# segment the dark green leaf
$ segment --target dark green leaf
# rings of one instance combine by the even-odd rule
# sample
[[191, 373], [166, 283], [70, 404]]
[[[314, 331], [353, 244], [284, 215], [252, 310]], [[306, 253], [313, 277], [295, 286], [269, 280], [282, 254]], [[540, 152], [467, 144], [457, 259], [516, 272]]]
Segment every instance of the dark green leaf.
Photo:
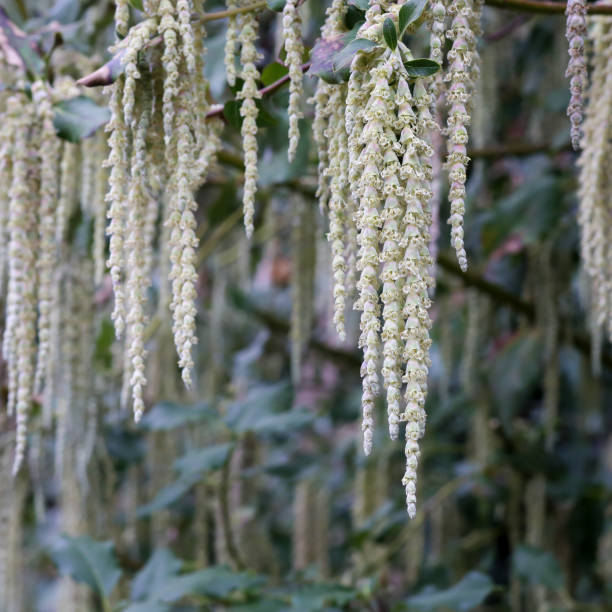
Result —
[[343, 82], [347, 81], [350, 75], [350, 66], [355, 55], [360, 51], [368, 51], [377, 47], [375, 42], [365, 39], [358, 38], [353, 40], [334, 56], [332, 64], [334, 78], [339, 80], [336, 82]]
[[140, 11], [144, 11], [143, 3], [142, 0], [129, 0], [129, 4], [134, 8]]
[[158, 548], [150, 558], [147, 563], [135, 576], [131, 586], [131, 599], [135, 601], [149, 599], [149, 594], [154, 590], [157, 585], [166, 580], [177, 575], [181, 570], [183, 566], [183, 562], [175, 556], [169, 549], [163, 548]]
[[398, 40], [396, 27], [394, 23], [390, 18], [386, 18], [383, 24], [383, 36], [388, 47], [392, 50], [396, 50]]
[[355, 6], [356, 7], [362, 11], [366, 11], [368, 9], [369, 5], [369, 0], [349, 0], [348, 4], [351, 6]]
[[59, 541], [53, 548], [50, 554], [62, 574], [71, 576], [76, 581], [85, 583], [90, 587], [101, 597], [107, 598], [113, 590], [121, 575], [121, 571], [114, 555], [112, 542], [97, 542], [88, 536], [78, 537], [62, 536]]
[[354, 589], [340, 585], [332, 584], [312, 584], [295, 588], [291, 593], [291, 601], [292, 605], [290, 609], [296, 612], [318, 612], [325, 609], [330, 605], [344, 606], [356, 599], [357, 594]]
[[60, 137], [73, 143], [77, 143], [90, 136], [107, 123], [110, 117], [110, 114], [107, 108], [98, 105], [92, 100], [85, 96], [77, 96], [77, 97], [57, 103], [54, 107], [54, 125]]
[[156, 585], [153, 591], [149, 596], [150, 599], [171, 603], [179, 600], [188, 595], [201, 595], [216, 598], [224, 598], [237, 591], [247, 592], [262, 584], [263, 580], [259, 577], [244, 572], [240, 573], [234, 572], [227, 568], [220, 566], [214, 566], [202, 570], [180, 576], [175, 576]]
[[169, 484], [160, 490], [151, 502], [143, 506], [138, 509], [138, 516], [143, 517], [165, 508], [176, 502], [186, 494], [196, 483], [200, 481], [200, 475], [197, 473], [191, 473], [181, 477], [177, 480]]
[[542, 585], [554, 590], [560, 589], [564, 583], [564, 576], [558, 561], [550, 552], [529, 546], [525, 545], [520, 545], [514, 552], [512, 559], [513, 568], [517, 575], [527, 582], [532, 585]]
[[270, 415], [290, 410], [293, 394], [291, 385], [283, 382], [275, 385], [262, 385], [252, 388], [247, 394], [245, 398], [237, 401], [228, 406], [227, 411], [226, 424], [237, 433], [243, 433], [247, 431], [256, 431], [263, 423], [264, 428]]
[[267, 0], [267, 7], [271, 10], [277, 12], [282, 12], [284, 8], [286, 1], [287, 0]]
[[236, 100], [231, 100], [226, 102], [224, 106], [223, 113], [225, 118], [231, 126], [238, 130], [241, 129], [243, 117], [240, 114], [241, 103]]
[[42, 75], [45, 69], [45, 64], [40, 55], [40, 51], [37, 47], [32, 38], [27, 36], [21, 31], [10, 21], [4, 8], [0, 6], [0, 27], [6, 40], [6, 44], [3, 50], [4, 53], [10, 53], [14, 56], [15, 62], [21, 63], [26, 70], [34, 77]]
[[433, 587], [426, 587], [422, 592], [407, 599], [408, 609], [425, 612], [439, 610], [453, 610], [459, 612], [466, 612], [479, 606], [494, 589], [494, 584], [488, 576], [482, 573], [474, 571], [469, 573], [459, 582], [450, 588], [443, 590]]
[[356, 26], [360, 27], [364, 23], [365, 19], [365, 13], [361, 10], [355, 6], [349, 5], [345, 14], [344, 21], [345, 26], [349, 30], [353, 29]]
[[123, 612], [171, 612], [172, 608], [168, 604], [157, 602], [144, 601], [144, 602], [135, 603], [130, 605], [126, 608], [121, 611]]
[[262, 71], [261, 76], [261, 80], [264, 86], [267, 86], [277, 81], [283, 77], [288, 74], [288, 68], [278, 62], [272, 62], [265, 67]]
[[175, 468], [181, 472], [178, 478], [160, 490], [151, 502], [139, 508], [139, 516], [145, 516], [164, 508], [176, 502], [182, 497], [197, 483], [201, 481], [208, 472], [218, 469], [226, 463], [232, 448], [232, 444], [226, 443], [191, 452], [176, 460]]
[[231, 606], [227, 609], [233, 612], [285, 612], [287, 609], [287, 604], [280, 600], [276, 599], [269, 599], [261, 599], [254, 602], [244, 604], [240, 604], [233, 606]]
[[425, 58], [421, 58], [412, 60], [405, 61], [404, 64], [409, 77], [413, 78], [426, 77], [435, 74], [440, 68], [440, 64], [439, 64], [433, 60]]
[[184, 475], [198, 474], [200, 478], [207, 472], [219, 469], [227, 462], [233, 447], [232, 443], [225, 443], [189, 452], [176, 460], [174, 464], [175, 468]]
[[401, 7], [398, 17], [399, 33], [400, 39], [404, 33], [408, 26], [416, 22], [421, 16], [427, 4], [428, 0], [410, 0]]
[[182, 405], [169, 402], [162, 402], [155, 405], [146, 413], [141, 422], [147, 428], [154, 431], [167, 430], [194, 424], [206, 422], [211, 420], [218, 416], [216, 409], [206, 402], [193, 405]]

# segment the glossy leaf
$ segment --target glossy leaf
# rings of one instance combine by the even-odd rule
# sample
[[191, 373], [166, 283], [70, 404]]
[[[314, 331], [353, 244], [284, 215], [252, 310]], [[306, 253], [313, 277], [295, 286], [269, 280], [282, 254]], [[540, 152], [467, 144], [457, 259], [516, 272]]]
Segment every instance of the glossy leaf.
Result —
[[427, 612], [441, 610], [451, 610], [459, 612], [465, 612], [472, 610], [481, 605], [494, 588], [493, 581], [486, 575], [475, 571], [469, 573], [456, 584], [449, 588], [444, 590], [433, 587], [427, 587], [418, 594], [408, 598], [406, 602], [410, 611]]
[[114, 554], [112, 542], [99, 542], [92, 539], [88, 536], [78, 537], [62, 536], [50, 553], [60, 572], [71, 577], [78, 582], [85, 583], [101, 597], [107, 598], [113, 590], [121, 576], [121, 572]]
[[147, 429], [158, 431], [165, 431], [194, 424], [207, 422], [217, 417], [218, 413], [216, 409], [209, 404], [204, 402], [193, 405], [185, 405], [168, 402], [160, 402], [152, 407], [144, 416], [141, 422]]
[[174, 466], [181, 474], [186, 475], [197, 473], [201, 477], [207, 472], [219, 469], [227, 462], [233, 447], [232, 443], [224, 443], [189, 452], [176, 460]]
[[401, 37], [409, 26], [417, 21], [421, 16], [429, 0], [411, 0], [402, 6], [399, 12], [398, 17], [399, 36]]
[[431, 76], [440, 70], [440, 64], [439, 64], [433, 60], [425, 58], [421, 58], [405, 61], [404, 64], [409, 77], [414, 78], [426, 77]]
[[131, 589], [131, 599], [135, 601], [148, 599], [151, 592], [155, 589], [157, 585], [171, 577], [176, 576], [181, 570], [184, 562], [179, 559], [167, 548], [158, 548], [149, 559], [147, 563], [135, 576], [132, 582]]
[[263, 580], [258, 576], [243, 572], [235, 572], [223, 566], [215, 566], [180, 576], [176, 576], [158, 583], [150, 594], [151, 599], [169, 603], [175, 602], [188, 595], [201, 595], [216, 598], [226, 597], [237, 591], [245, 593], [261, 585]]
[[78, 96], [68, 100], [62, 101], [54, 105], [54, 125], [59, 136], [64, 139], [70, 142], [77, 143], [90, 136], [107, 123], [110, 118], [110, 112], [106, 107], [100, 106], [91, 99], [85, 96]]
[[550, 552], [526, 545], [520, 545], [514, 552], [512, 559], [512, 566], [517, 575], [527, 582], [532, 585], [542, 585], [554, 590], [560, 589], [564, 583], [564, 578], [563, 573], [558, 561]]
[[282, 12], [284, 8], [286, 1], [287, 0], [267, 0], [266, 4], [267, 4], [268, 9], [269, 9], [276, 12]]
[[263, 69], [261, 73], [261, 80], [264, 86], [267, 86], [277, 81], [281, 78], [288, 74], [288, 67], [283, 65], [278, 62], [272, 62]]
[[396, 27], [394, 23], [390, 18], [386, 18], [383, 24], [383, 36], [387, 45], [391, 50], [396, 50], [398, 41]]

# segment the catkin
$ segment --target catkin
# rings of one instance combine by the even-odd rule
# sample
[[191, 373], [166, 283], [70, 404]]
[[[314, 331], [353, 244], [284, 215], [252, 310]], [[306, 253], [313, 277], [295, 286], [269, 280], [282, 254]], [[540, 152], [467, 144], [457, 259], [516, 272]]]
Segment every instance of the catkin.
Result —
[[286, 63], [289, 67], [290, 89], [288, 113], [289, 119], [289, 137], [288, 158], [290, 162], [294, 160], [299, 140], [299, 119], [303, 117], [300, 105], [303, 94], [303, 80], [301, 64], [304, 48], [301, 39], [301, 30], [302, 24], [297, 0], [287, 0], [283, 9], [283, 15], [282, 19], [284, 46], [286, 54]]
[[9, 252], [10, 261], [9, 270], [9, 299], [16, 305], [13, 347], [6, 355], [16, 365], [10, 364], [9, 369], [16, 368], [16, 374], [9, 382], [9, 405], [14, 405], [17, 423], [15, 456], [13, 467], [13, 475], [18, 472], [23, 461], [26, 447], [27, 422], [32, 400], [34, 377], [35, 342], [36, 334], [36, 279], [35, 244], [37, 202], [35, 198], [38, 180], [30, 150], [34, 143], [30, 139], [32, 128], [32, 109], [28, 106], [16, 117], [13, 164], [13, 178], [10, 191], [9, 229], [10, 233]]
[[257, 124], [258, 108], [256, 102], [261, 96], [257, 88], [257, 81], [260, 75], [255, 63], [261, 58], [254, 43], [257, 37], [257, 21], [252, 12], [244, 15], [239, 39], [242, 46], [240, 58], [242, 66], [241, 77], [244, 82], [243, 86], [237, 97], [242, 100], [240, 114], [243, 119], [241, 130], [245, 165], [243, 195], [244, 223], [247, 237], [251, 239], [254, 229], [255, 199], [258, 178], [257, 159], [258, 146], [257, 141]]
[[581, 126], [583, 115], [583, 90], [587, 82], [587, 69], [584, 46], [587, 32], [586, 19], [586, 0], [568, 0], [566, 11], [566, 36], [568, 43], [569, 60], [565, 76], [570, 79], [570, 101], [566, 111], [571, 123], [570, 135], [573, 148], [578, 150], [580, 146]]
[[464, 272], [467, 268], [467, 257], [464, 245], [463, 219], [465, 210], [465, 192], [466, 171], [469, 160], [467, 153], [468, 134], [467, 130], [470, 120], [469, 107], [475, 81], [479, 71], [479, 58], [476, 47], [476, 38], [480, 31], [480, 14], [483, 0], [460, 0], [449, 5], [448, 11], [453, 17], [451, 27], [447, 32], [447, 37], [453, 41], [452, 47], [448, 54], [450, 64], [446, 80], [451, 83], [446, 95], [447, 101], [450, 106], [447, 123], [448, 151], [445, 166], [449, 169], [451, 214], [448, 222], [451, 226], [451, 244], [455, 250], [460, 267]]
[[40, 140], [41, 162], [40, 174], [39, 243], [39, 256], [37, 262], [39, 279], [38, 290], [38, 350], [34, 389], [38, 393], [48, 371], [48, 360], [50, 348], [52, 311], [59, 306], [54, 303], [53, 274], [57, 256], [56, 231], [56, 214], [58, 203], [58, 179], [59, 141], [56, 136], [53, 120], [53, 110], [49, 91], [41, 81], [36, 81], [32, 87], [33, 99], [41, 126]]
[[125, 202], [125, 197], [128, 181], [127, 152], [128, 140], [128, 131], [121, 108], [122, 88], [123, 79], [118, 79], [112, 87], [109, 103], [111, 118], [106, 129], [110, 133], [108, 141], [109, 149], [109, 156], [105, 164], [111, 168], [108, 181], [109, 189], [105, 199], [108, 204], [108, 217], [110, 221], [106, 232], [110, 236], [108, 265], [113, 286], [114, 296], [115, 301], [112, 316], [117, 337], [121, 337], [125, 326], [125, 289], [124, 285], [125, 263], [124, 247], [126, 218], [127, 214]]
[[125, 248], [128, 254], [127, 259], [128, 276], [126, 286], [128, 306], [127, 311], [127, 336], [126, 340], [127, 354], [126, 359], [131, 360], [131, 376], [129, 380], [131, 388], [135, 421], [139, 421], [144, 411], [143, 389], [146, 384], [145, 369], [146, 352], [144, 346], [146, 292], [149, 284], [145, 266], [145, 233], [147, 201], [145, 191], [146, 138], [149, 121], [149, 108], [145, 101], [140, 111], [132, 147], [131, 172], [131, 181], [127, 199], [128, 207]]
[[[229, 17], [225, 39], [224, 52], [224, 63], [226, 71], [226, 79], [231, 88], [235, 86], [237, 73], [236, 68], [236, 50], [238, 46], [239, 20], [238, 15], [233, 15]], [[237, 7], [237, 0], [227, 0], [226, 5], [227, 9], [231, 10]]]

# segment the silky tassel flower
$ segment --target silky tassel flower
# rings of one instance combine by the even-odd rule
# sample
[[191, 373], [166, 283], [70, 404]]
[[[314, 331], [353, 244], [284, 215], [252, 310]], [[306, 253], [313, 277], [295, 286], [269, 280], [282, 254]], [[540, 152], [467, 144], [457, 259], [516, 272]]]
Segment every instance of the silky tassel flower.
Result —
[[195, 51], [194, 34], [191, 23], [191, 18], [193, 6], [191, 0], [177, 0], [176, 5], [179, 29], [181, 35], [182, 45], [182, 54], [185, 60], [187, 71], [192, 75], [196, 69], [196, 58]]
[[[231, 15], [228, 20], [224, 49], [224, 63], [226, 71], [226, 79], [231, 88], [235, 86], [237, 73], [236, 68], [236, 50], [238, 46], [239, 22], [238, 15]], [[231, 10], [237, 7], [237, 0], [228, 0], [226, 3], [227, 10]]]
[[38, 393], [48, 371], [48, 359], [50, 347], [52, 309], [57, 306], [53, 299], [53, 271], [57, 263], [56, 223], [57, 219], [56, 214], [58, 202], [58, 167], [60, 149], [53, 122], [54, 115], [50, 93], [43, 81], [36, 81], [32, 86], [32, 95], [40, 125], [40, 138], [39, 149], [41, 153], [40, 183], [39, 234], [40, 245], [37, 263], [39, 276], [38, 299], [39, 318], [38, 323], [38, 353], [34, 389]]
[[587, 33], [586, 18], [586, 0], [568, 0], [566, 11], [566, 36], [568, 43], [569, 61], [565, 76], [570, 79], [570, 100], [567, 110], [567, 114], [570, 119], [571, 125], [570, 135], [573, 148], [577, 151], [580, 147], [581, 127], [583, 115], [583, 90], [587, 83], [587, 70], [584, 46]]
[[143, 389], [146, 384], [145, 367], [146, 352], [144, 346], [146, 292], [149, 284], [145, 262], [146, 247], [144, 235], [146, 224], [147, 200], [145, 190], [146, 139], [149, 120], [149, 106], [144, 102], [140, 111], [132, 146], [131, 179], [127, 200], [128, 204], [128, 215], [126, 229], [127, 234], [125, 244], [128, 274], [126, 286], [128, 307], [126, 320], [127, 324], [126, 359], [131, 361], [131, 375], [128, 381], [131, 387], [135, 422], [139, 421], [144, 411]]
[[165, 75], [163, 87], [163, 100], [162, 104], [164, 135], [164, 140], [166, 148], [166, 159], [170, 165], [173, 159], [173, 148], [171, 147], [175, 120], [175, 100], [178, 90], [180, 75], [179, 69], [178, 32], [179, 27], [175, 18], [175, 10], [170, 0], [161, 0], [158, 12], [160, 20], [159, 30], [164, 42], [164, 51], [162, 57], [162, 64]]
[[110, 237], [108, 266], [110, 271], [115, 301], [112, 316], [117, 337], [121, 337], [125, 326], [125, 264], [124, 245], [127, 213], [125, 202], [125, 197], [128, 181], [127, 155], [128, 141], [128, 132], [121, 106], [122, 92], [122, 80], [118, 79], [112, 87], [109, 103], [111, 117], [106, 129], [110, 133], [108, 141], [109, 149], [109, 156], [105, 164], [110, 168], [109, 189], [105, 199], [108, 204], [108, 217], [110, 222], [106, 231]]
[[243, 195], [244, 222], [247, 237], [251, 238], [253, 233], [255, 208], [254, 204], [258, 178], [257, 159], [258, 148], [257, 141], [257, 121], [258, 111], [256, 100], [262, 96], [257, 89], [257, 81], [260, 75], [255, 63], [260, 56], [256, 49], [255, 42], [257, 35], [257, 22], [255, 17], [251, 12], [243, 16], [243, 25], [239, 39], [242, 46], [241, 51], [241, 57], [242, 69], [241, 74], [244, 84], [237, 97], [243, 101], [239, 112], [243, 118], [241, 130], [245, 165]]
[[286, 53], [286, 63], [289, 67], [290, 91], [288, 111], [289, 121], [289, 137], [288, 158], [290, 162], [294, 160], [299, 140], [299, 119], [304, 117], [300, 107], [303, 94], [303, 78], [301, 65], [304, 52], [301, 36], [302, 23], [299, 13], [297, 0], [287, 0], [283, 9], [283, 15], [282, 19], [284, 46]]
[[349, 207], [348, 178], [348, 164], [347, 141], [344, 125], [344, 118], [342, 98], [343, 88], [337, 87], [332, 90], [329, 100], [329, 105], [333, 110], [324, 136], [329, 146], [325, 153], [330, 163], [325, 173], [330, 177], [329, 218], [330, 230], [327, 236], [331, 246], [332, 256], [334, 311], [333, 321], [341, 341], [346, 339], [345, 322], [345, 277], [346, 273], [345, 252], [346, 248], [345, 239], [346, 215], [354, 213]]
[[131, 29], [122, 59], [122, 63], [124, 68], [123, 108], [125, 123], [130, 127], [134, 120], [134, 108], [136, 100], [136, 85], [141, 76], [138, 66], [138, 56], [145, 44], [149, 39], [157, 30], [157, 20], [152, 18], [141, 22], [138, 26]]
[[465, 210], [465, 192], [466, 171], [469, 160], [467, 153], [468, 134], [467, 130], [470, 120], [468, 109], [473, 91], [474, 81], [478, 74], [476, 43], [476, 37], [479, 32], [479, 24], [481, 5], [480, 0], [461, 0], [450, 5], [448, 12], [453, 16], [451, 27], [446, 36], [454, 42], [448, 54], [450, 65], [446, 79], [451, 83], [446, 95], [450, 108], [448, 118], [448, 154], [445, 165], [449, 169], [451, 214], [448, 222], [451, 226], [451, 244], [456, 252], [459, 265], [464, 272], [467, 268], [467, 256], [464, 245], [463, 221]]
[[115, 29], [116, 33], [119, 38], [124, 38], [128, 32], [130, 13], [129, 4], [129, 0], [116, 0], [115, 5], [115, 13], [114, 17], [115, 23]]
[[190, 186], [190, 169], [193, 162], [193, 142], [187, 113], [183, 112], [177, 114], [177, 157], [175, 174], [171, 187], [170, 216], [167, 222], [171, 228], [170, 247], [172, 294], [171, 308], [173, 315], [173, 327], [175, 343], [179, 357], [179, 365], [184, 383], [188, 387], [192, 385], [191, 374], [193, 363], [191, 352], [192, 346], [196, 344], [195, 327], [196, 309], [195, 305], [197, 274], [195, 267], [198, 242], [195, 232], [196, 224], [194, 213], [196, 206]]
[[34, 362], [36, 350], [36, 263], [35, 259], [37, 227], [36, 214], [38, 203], [35, 197], [38, 178], [30, 152], [32, 127], [34, 120], [31, 107], [22, 108], [18, 120], [16, 117], [13, 164], [13, 178], [10, 193], [9, 229], [10, 233], [9, 253], [10, 261], [9, 270], [10, 300], [16, 305], [13, 349], [8, 355], [15, 365], [9, 364], [9, 370], [15, 367], [16, 377], [8, 381], [15, 386], [9, 388], [9, 405], [14, 405], [17, 423], [15, 457], [13, 467], [13, 475], [17, 474], [25, 456], [28, 417], [31, 406], [34, 380]]

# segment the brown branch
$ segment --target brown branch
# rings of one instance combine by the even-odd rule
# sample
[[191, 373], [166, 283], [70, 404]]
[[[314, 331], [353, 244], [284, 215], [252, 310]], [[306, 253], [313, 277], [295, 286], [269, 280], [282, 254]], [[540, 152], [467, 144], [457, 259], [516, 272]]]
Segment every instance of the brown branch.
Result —
[[[287, 74], [270, 84], [260, 89], [259, 93], [261, 97], [271, 94], [277, 90], [290, 80], [289, 74]], [[209, 118], [223, 115], [224, 105], [219, 104], [213, 106], [210, 111], [206, 114], [206, 118]], [[308, 62], [301, 66], [302, 72], [306, 72], [310, 67], [312, 63]]]
[[[117, 53], [105, 64], [92, 73], [77, 80], [77, 84], [86, 87], [98, 87], [112, 84], [117, 77], [123, 70], [121, 63], [125, 50], [122, 50]], [[195, 19], [205, 23], [211, 21], [224, 19], [229, 17], [256, 10], [265, 7], [267, 3], [264, 0], [250, 5], [211, 13], [205, 13], [196, 17]], [[162, 43], [162, 36], [155, 36], [145, 44], [145, 48], [150, 48]]]
[[[487, 295], [497, 303], [508, 306], [514, 311], [525, 316], [529, 320], [533, 322], [536, 318], [536, 309], [533, 303], [524, 300], [500, 286], [485, 279], [472, 269], [465, 272], [461, 271], [453, 256], [442, 253], [438, 256], [437, 264], [440, 268], [457, 277], [465, 284]], [[591, 340], [587, 335], [574, 331], [574, 327], [566, 317], [559, 317], [559, 330], [570, 330], [569, 339], [571, 343], [589, 359], [591, 355]], [[602, 355], [602, 364], [612, 371], [612, 355], [608, 351]]]
[[[526, 12], [538, 14], [559, 15], [564, 14], [566, 7], [566, 2], [557, 2], [546, 0], [485, 0], [486, 5], [502, 9], [513, 11]], [[608, 15], [612, 15], [612, 4], [587, 4], [587, 10], [589, 14]]]

